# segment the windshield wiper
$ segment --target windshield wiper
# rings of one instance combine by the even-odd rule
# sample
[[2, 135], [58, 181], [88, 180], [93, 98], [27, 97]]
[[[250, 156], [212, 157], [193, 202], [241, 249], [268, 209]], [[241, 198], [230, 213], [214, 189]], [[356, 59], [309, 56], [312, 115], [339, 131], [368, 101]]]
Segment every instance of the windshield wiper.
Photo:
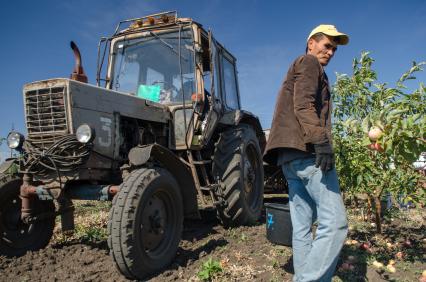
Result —
[[180, 55], [180, 57], [186, 61], [187, 62], [188, 60], [181, 55], [174, 49], [173, 46], [166, 42], [156, 34], [154, 32], [150, 31], [148, 32], [157, 39], [171, 50], [178, 56]]

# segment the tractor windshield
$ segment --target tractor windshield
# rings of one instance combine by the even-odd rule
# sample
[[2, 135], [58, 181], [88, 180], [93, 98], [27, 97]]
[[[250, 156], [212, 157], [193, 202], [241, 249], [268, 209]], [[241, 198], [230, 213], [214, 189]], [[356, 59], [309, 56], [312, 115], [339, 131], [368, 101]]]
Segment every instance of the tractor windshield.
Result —
[[183, 103], [183, 99], [189, 102], [192, 94], [196, 92], [194, 68], [194, 58], [192, 34], [190, 30], [181, 30], [181, 32], [177, 31], [165, 33], [156, 33], [149, 31], [143, 33], [142, 37], [118, 41], [114, 44], [113, 51], [114, 51], [112, 89], [122, 92], [126, 92], [133, 95], [156, 102], [164, 104], [178, 104]]

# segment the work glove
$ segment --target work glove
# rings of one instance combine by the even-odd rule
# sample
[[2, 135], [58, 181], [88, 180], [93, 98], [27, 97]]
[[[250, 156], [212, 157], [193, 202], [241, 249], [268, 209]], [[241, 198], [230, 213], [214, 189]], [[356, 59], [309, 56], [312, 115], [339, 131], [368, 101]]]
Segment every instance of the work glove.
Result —
[[331, 146], [327, 141], [326, 143], [318, 144], [314, 144], [314, 148], [316, 156], [316, 161], [315, 163], [316, 167], [320, 167], [323, 172], [327, 171], [331, 169], [334, 165], [334, 158], [333, 151]]

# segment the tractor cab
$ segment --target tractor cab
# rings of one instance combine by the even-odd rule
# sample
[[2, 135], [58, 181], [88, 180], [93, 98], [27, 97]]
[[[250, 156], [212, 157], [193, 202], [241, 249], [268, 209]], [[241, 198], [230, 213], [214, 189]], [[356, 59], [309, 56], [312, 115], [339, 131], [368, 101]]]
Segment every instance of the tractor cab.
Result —
[[133, 38], [127, 36], [123, 36], [114, 40], [112, 44], [112, 62], [110, 71], [111, 75], [111, 80], [108, 88], [118, 91], [127, 93], [155, 102], [167, 105], [173, 105], [186, 103], [191, 104], [191, 95], [196, 92], [196, 78], [195, 74], [193, 36], [191, 30], [187, 28], [183, 30], [150, 31], [144, 32]]
[[109, 50], [109, 62], [105, 78], [101, 80], [102, 64], [98, 65], [98, 86], [103, 80], [106, 88], [136, 96], [166, 106], [173, 116], [173, 135], [175, 139], [172, 145], [175, 149], [200, 148], [208, 142], [220, 118], [227, 112], [240, 109], [240, 104], [235, 65], [236, 61], [234, 57], [215, 41], [210, 32], [205, 31], [200, 24], [188, 18], [178, 18], [176, 12], [168, 12], [140, 18], [123, 21], [119, 23], [113, 36], [101, 40], [100, 46], [104, 43], [104, 54]]

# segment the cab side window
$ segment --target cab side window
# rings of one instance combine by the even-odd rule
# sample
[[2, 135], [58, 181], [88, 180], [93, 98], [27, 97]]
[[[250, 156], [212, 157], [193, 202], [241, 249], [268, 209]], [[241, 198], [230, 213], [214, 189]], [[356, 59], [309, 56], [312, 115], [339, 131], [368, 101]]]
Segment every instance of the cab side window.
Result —
[[237, 87], [236, 74], [235, 68], [233, 63], [226, 56], [222, 56], [223, 83], [224, 92], [225, 100], [227, 108], [232, 110], [240, 108], [239, 103], [239, 99]]

